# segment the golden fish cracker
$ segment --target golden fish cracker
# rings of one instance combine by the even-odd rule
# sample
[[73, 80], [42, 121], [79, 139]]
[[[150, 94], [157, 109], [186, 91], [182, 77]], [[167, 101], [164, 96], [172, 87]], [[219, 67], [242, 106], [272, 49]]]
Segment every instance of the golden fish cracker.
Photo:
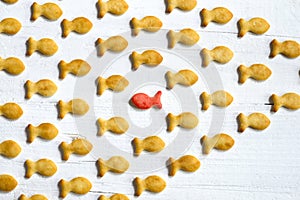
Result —
[[133, 70], [137, 70], [140, 66], [141, 65], [143, 64], [151, 67], [155, 67], [159, 65], [163, 60], [163, 58], [160, 53], [154, 50], [146, 50], [140, 54], [135, 51], [133, 51], [130, 57], [130, 59], [132, 63], [132, 68]]
[[58, 118], [63, 119], [67, 113], [70, 113], [74, 115], [82, 115], [86, 114], [89, 110], [89, 106], [84, 100], [80, 99], [74, 99], [67, 102], [63, 102], [62, 100], [59, 101], [57, 105], [58, 107]]
[[120, 193], [116, 194], [115, 194], [109, 197], [103, 196], [105, 195], [101, 195], [98, 199], [99, 200], [129, 200], [129, 199], [126, 195], [122, 194], [118, 194]]
[[49, 177], [54, 175], [55, 174], [57, 170], [57, 166], [56, 165], [52, 160], [46, 159], [42, 159], [35, 161], [35, 162], [31, 160], [26, 160], [24, 165], [25, 165], [26, 172], [25, 175], [26, 178], [30, 178], [34, 173], [37, 173], [43, 176]]
[[220, 24], [225, 24], [229, 22], [232, 19], [233, 15], [231, 12], [231, 11], [224, 7], [217, 7], [213, 9], [212, 10], [202, 9], [200, 13], [201, 21], [201, 25], [202, 27], [206, 27], [210, 22], [214, 22]]
[[55, 138], [58, 134], [58, 130], [53, 124], [49, 123], [42, 123], [37, 126], [32, 126], [34, 125], [30, 124], [26, 127], [27, 138], [27, 142], [30, 143], [31, 143], [36, 139], [34, 138], [39, 137], [45, 140], [51, 140]]
[[121, 174], [127, 171], [130, 165], [130, 164], [124, 157], [120, 156], [114, 156], [107, 160], [106, 161], [100, 158], [97, 160], [96, 164], [98, 171], [98, 176], [102, 177], [109, 171], [114, 173]]
[[272, 94], [270, 98], [271, 103], [273, 104], [272, 107], [272, 111], [275, 112], [276, 112], [280, 109], [278, 108], [284, 107], [288, 109], [295, 110], [296, 110], [300, 108], [300, 95], [299, 95], [295, 93], [289, 92], [291, 93], [286, 93], [281, 96], [275, 95], [277, 94]]
[[200, 161], [195, 157], [191, 155], [185, 155], [176, 160], [173, 158], [171, 156], [167, 162], [168, 166], [169, 176], [175, 176], [176, 172], [179, 170], [181, 170], [187, 172], [193, 172], [197, 171], [200, 167]]
[[174, 32], [176, 31], [171, 30], [167, 33], [168, 41], [168, 48], [174, 48], [176, 44], [176, 43], [180, 43], [189, 46], [191, 46], [195, 44], [199, 41], [200, 37], [196, 31], [192, 29], [188, 28], [186, 28], [181, 30], [178, 32]]
[[185, 86], [191, 86], [197, 82], [198, 81], [198, 77], [197, 74], [190, 70], [186, 69], [185, 70], [181, 70], [176, 73], [172, 73], [171, 71], [168, 71], [165, 75], [166, 80], [167, 84], [167, 89], [171, 89], [177, 84], [179, 84]]
[[12, 75], [18, 75], [22, 73], [24, 71], [25, 67], [24, 63], [19, 59], [15, 57], [11, 57], [4, 59], [3, 60], [0, 56], [0, 70], [3, 70], [8, 73]]
[[59, 6], [57, 4], [53, 3], [46, 3], [41, 5], [35, 2], [34, 2], [31, 7], [31, 20], [34, 21], [41, 16], [49, 20], [54, 21], [60, 18], [63, 13], [63, 12]]
[[92, 22], [88, 19], [84, 17], [78, 17], [70, 21], [66, 19], [65, 19], [61, 22], [62, 30], [62, 37], [66, 37], [71, 33], [69, 32], [74, 32], [78, 34], [85, 34], [89, 32], [91, 30], [93, 26]]
[[210, 63], [212, 61], [214, 61], [221, 64], [225, 64], [227, 63], [233, 58], [234, 54], [228, 47], [222, 46], [218, 46], [211, 50], [205, 49], [207, 48], [202, 49], [202, 50], [200, 53], [203, 60], [202, 61], [202, 65], [203, 67], [207, 67]]
[[197, 0], [166, 0], [166, 13], [170, 13], [176, 8], [177, 8], [183, 11], [189, 11], [195, 8], [197, 4]]
[[68, 160], [71, 154], [82, 155], [80, 156], [86, 155], [92, 150], [93, 146], [88, 140], [82, 139], [75, 139], [69, 144], [65, 142], [62, 142], [59, 146], [60, 151], [61, 151], [62, 160]]
[[23, 194], [17, 199], [20, 200], [48, 200], [48, 198], [43, 195], [39, 194], [31, 195], [33, 196], [28, 197]]
[[83, 177], [76, 177], [69, 181], [62, 179], [59, 181], [58, 185], [60, 189], [59, 197], [61, 198], [65, 198], [71, 191], [73, 193], [82, 195], [87, 193], [91, 190], [92, 186], [92, 183], [87, 179]]
[[0, 0], [8, 4], [13, 4], [19, 1], [17, 0]]
[[6, 174], [1, 174], [0, 177], [0, 191], [5, 192], [9, 192], [15, 189], [18, 184], [18, 183], [14, 177], [10, 175]]
[[213, 148], [218, 149], [216, 150], [226, 151], [230, 149], [231, 149], [235, 142], [233, 138], [230, 136], [226, 134], [222, 133], [218, 134], [217, 134], [212, 137], [209, 137], [205, 135], [201, 138], [202, 150], [204, 154], [209, 154]]
[[79, 77], [84, 76], [89, 73], [90, 69], [91, 71], [91, 66], [85, 61], [81, 59], [75, 59], [68, 63], [63, 60], [60, 61], [58, 65], [59, 71], [59, 77], [60, 79], [64, 79], [69, 73]]
[[245, 19], [240, 19], [238, 22], [238, 27], [239, 31], [238, 33], [238, 37], [243, 37], [247, 32], [251, 32], [258, 35], [265, 34], [263, 33], [267, 32], [270, 27], [269, 23], [264, 19], [262, 18], [257, 17], [253, 18], [248, 21], [244, 20]]
[[0, 33], [3, 33], [9, 35], [14, 35], [19, 32], [22, 26], [22, 25], [17, 19], [13, 18], [6, 18], [1, 21], [0, 22]]
[[115, 52], [120, 52], [127, 48], [128, 44], [127, 40], [124, 37], [120, 36], [113, 36], [109, 38], [105, 40], [104, 40], [100, 38], [97, 39], [96, 43], [97, 55], [99, 56], [103, 56], [107, 50]]
[[131, 19], [130, 24], [132, 29], [132, 33], [135, 37], [136, 36], [139, 34], [140, 30], [143, 30], [147, 32], [156, 32], [160, 30], [163, 24], [160, 19], [154, 16], [146, 16], [139, 20], [140, 19], [135, 18], [135, 17]]
[[97, 4], [98, 14], [98, 18], [102, 18], [104, 17], [106, 13], [110, 13], [114, 15], [121, 15], [125, 13], [128, 9], [129, 6], [128, 5], [125, 0], [109, 0], [105, 2], [102, 1], [104, 0], [98, 0]]
[[267, 128], [270, 124], [271, 123], [268, 117], [265, 115], [261, 113], [253, 113], [247, 116], [242, 113], [240, 113], [237, 118], [238, 124], [238, 132], [244, 132], [246, 128], [250, 127], [251, 128], [258, 130], [263, 130]]
[[230, 93], [227, 92], [223, 90], [219, 90], [211, 94], [204, 92], [200, 95], [200, 100], [202, 104], [202, 110], [207, 110], [211, 104], [215, 105], [219, 107], [226, 107], [230, 105], [232, 103], [233, 99], [233, 98]]
[[184, 112], [176, 116], [171, 113], [168, 114], [166, 118], [167, 124], [167, 131], [170, 132], [174, 130], [176, 126], [179, 126], [186, 129], [191, 129], [195, 128], [198, 125], [199, 121], [197, 117], [192, 113], [188, 112]]
[[243, 84], [249, 78], [251, 78], [258, 81], [262, 81], [266, 80], [271, 76], [272, 72], [266, 65], [262, 64], [254, 64], [249, 67], [247, 67], [244, 65], [240, 65], [238, 68], [239, 79], [239, 83]]
[[22, 150], [18, 143], [14, 142], [16, 141], [11, 140], [7, 140], [0, 143], [0, 155], [1, 155], [8, 158], [14, 158], [18, 156]]
[[53, 96], [56, 92], [57, 91], [57, 87], [55, 83], [48, 79], [43, 79], [36, 82], [33, 82], [29, 80], [27, 80], [24, 86], [25, 88], [25, 97], [26, 99], [30, 99], [33, 95], [34, 94], [38, 94], [42, 96], [47, 97]]
[[3, 105], [0, 105], [0, 115], [1, 115], [6, 118], [9, 119], [13, 120], [17, 120], [19, 118], [23, 115], [23, 111], [21, 107], [18, 104], [10, 102], [11, 103], [7, 103]]
[[129, 85], [129, 81], [124, 77], [120, 75], [113, 75], [107, 78], [98, 77], [96, 81], [97, 83], [97, 95], [101, 95], [103, 94], [105, 90], [109, 89], [116, 92], [120, 92], [124, 90]]
[[128, 130], [129, 126], [128, 122], [123, 118], [121, 117], [113, 117], [107, 120], [99, 118], [97, 121], [97, 124], [99, 129], [97, 135], [102, 136], [105, 132], [109, 131], [118, 134], [122, 134], [126, 132]]
[[134, 151], [134, 155], [138, 156], [140, 155], [142, 151], [153, 152], [158, 152], [164, 149], [165, 145], [165, 143], [160, 137], [156, 136], [150, 136], [140, 140], [142, 139], [135, 138], [132, 140], [132, 144]]
[[287, 40], [283, 42], [279, 42], [279, 41], [275, 39], [271, 41], [270, 45], [271, 51], [269, 56], [270, 58], [274, 58], [276, 55], [281, 54], [286, 57], [289, 58], [297, 58], [300, 54], [300, 44], [295, 41], [291, 40]]
[[146, 179], [142, 179], [138, 177], [135, 178], [133, 182], [134, 187], [135, 191], [135, 196], [139, 196], [146, 190], [153, 193], [158, 193], [163, 191], [164, 190], [166, 186], [166, 183], [161, 177], [154, 175], [150, 176], [149, 175]]
[[31, 36], [26, 42], [27, 49], [26, 52], [26, 56], [31, 56], [34, 52], [38, 52], [43, 55], [47, 56], [51, 56], [53, 55], [57, 52], [58, 48], [57, 44], [52, 39], [48, 38], [43, 38], [39, 40], [34, 40]]

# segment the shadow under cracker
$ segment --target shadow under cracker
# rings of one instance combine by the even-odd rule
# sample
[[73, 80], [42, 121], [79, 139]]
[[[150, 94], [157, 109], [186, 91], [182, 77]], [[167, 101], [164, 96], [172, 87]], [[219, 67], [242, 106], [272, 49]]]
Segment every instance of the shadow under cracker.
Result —
[[270, 102], [266, 105], [270, 105], [271, 107], [270, 111], [272, 115], [273, 114], [277, 112], [274, 111], [274, 102], [272, 98], [272, 96], [270, 96], [268, 100]]
[[26, 83], [28, 82], [25, 82], [24, 86], [23, 84], [23, 87], [25, 91], [25, 97], [24, 95], [25, 100], [28, 100], [28, 98], [26, 98], [26, 94], [28, 93], [28, 87], [26, 87]]
[[241, 83], [240, 78], [241, 80], [242, 74], [240, 70], [239, 71], [239, 66], [236, 70], [238, 75], [238, 84], [241, 85], [244, 83]]
[[138, 187], [138, 185], [135, 177], [132, 181], [132, 185], [134, 189], [134, 197], [137, 198], [138, 196], [137, 194], [136, 196], [136, 192]]
[[201, 20], [200, 25], [201, 28], [205, 28], [206, 26], [203, 25], [204, 20], [204, 16], [201, 15], [201, 13], [202, 9], [199, 13], [200, 19]]
[[171, 177], [170, 174], [171, 169], [171, 165], [170, 158], [166, 160], [165, 165], [168, 171], [168, 176]]
[[61, 36], [62, 38], [66, 38], [66, 36], [64, 36], [63, 31], [64, 33], [63, 21], [61, 21], [60, 26], [62, 31]]
[[36, 21], [33, 19], [33, 15], [32, 15], [34, 12], [34, 6], [33, 5], [35, 4], [32, 4], [30, 8], [31, 14], [32, 12], [30, 19], [31, 23], [32, 22]]
[[61, 118], [59, 116], [60, 111], [59, 107], [59, 103], [57, 101], [57, 104], [55, 106], [57, 110], [58, 116], [57, 114], [57, 119], [61, 120]]
[[135, 149], [137, 148], [134, 142], [134, 138], [132, 141], [131, 139], [131, 143], [133, 150], [133, 155], [134, 157], [138, 157], [139, 155], [135, 153]]
[[95, 44], [96, 52], [98, 57], [101, 57], [100, 52], [100, 48], [98, 47], [99, 43], [98, 45], [98, 39], [97, 39], [94, 44]]
[[29, 50], [29, 39], [27, 39], [25, 43], [26, 47], [26, 51], [25, 55], [26, 57], [30, 57]]
[[[165, 73], [164, 78], [166, 83], [169, 83], [168, 82], [167, 73]], [[168, 86], [168, 84], [166, 84], [166, 87], [165, 88], [170, 91], [171, 90]]]
[[97, 127], [97, 131], [96, 136], [102, 136], [98, 134], [100, 130], [100, 128], [101, 128], [99, 123], [98, 122], [98, 118], [95, 123], [96, 127]]
[[165, 8], [165, 12], [166, 14], [170, 14], [171, 13], [167, 12], [168, 4], [168, 0], [164, 0]]
[[26, 143], [32, 143], [29, 141], [30, 135], [29, 128], [29, 124], [25, 129], [25, 133], [27, 138]]
[[272, 56], [272, 43], [271, 41], [269, 45], [270, 51], [269, 58], [274, 58], [276, 56]]
[[205, 57], [203, 53], [203, 49], [202, 49], [199, 54], [200, 54], [201, 62], [201, 66], [204, 68], [208, 66], [205, 66], [203, 61], [205, 60]]
[[200, 140], [201, 147], [202, 153], [202, 155], [204, 151], [203, 138], [205, 136], [202, 136]]
[[271, 95], [268, 99], [269, 103], [269, 105], [274, 105], [274, 102]]
[[130, 54], [129, 57], [129, 59], [131, 63], [131, 69], [132, 71], [136, 71], [136, 69], [134, 67], [134, 62], [132, 54]]
[[58, 147], [58, 149], [61, 155], [61, 159], [63, 163], [64, 162], [67, 161], [63, 159], [64, 155], [62, 154], [64, 154], [61, 143]]
[[27, 167], [26, 162], [24, 162], [23, 166], [25, 169], [25, 173], [24, 178], [28, 179], [28, 177], [26, 177], [26, 174], [28, 170], [28, 165]]
[[136, 111], [141, 110], [139, 109], [138, 109], [132, 101], [132, 100], [131, 98], [128, 102], [129, 105], [133, 107]]
[[97, 171], [97, 178], [101, 178], [100, 173], [100, 165], [98, 165], [99, 160], [98, 159], [95, 163], [95, 164]]
[[98, 94], [98, 92], [100, 85], [98, 80], [100, 76], [98, 76], [95, 80], [94, 82], [96, 87], [96, 94], [97, 96], [101, 96], [102, 95]]
[[61, 199], [62, 198], [61, 195], [62, 193], [61, 180], [57, 183], [57, 185], [59, 192], [59, 198]]
[[171, 49], [171, 45], [172, 43], [170, 35], [170, 31], [168, 31], [167, 35], [166, 33], [166, 38], [168, 42], [168, 49]]
[[241, 38], [240, 39], [242, 38], [239, 34], [241, 30], [241, 27], [239, 21], [237, 21], [237, 25], [236, 23], [238, 31], [237, 38]]
[[168, 130], [168, 126], [169, 128], [170, 121], [168, 117], [168, 114], [165, 118], [165, 119], [167, 126], [167, 130], [166, 128], [167, 132], [171, 132], [169, 131]]
[[239, 129], [240, 131], [240, 122], [239, 124], [240, 120], [239, 122], [239, 116], [238, 118], [239, 114], [236, 118], [237, 126], [237, 132], [240, 133]]
[[205, 111], [203, 108], [204, 104], [204, 100], [201, 96], [200, 94], [199, 99], [199, 100], [201, 104], [201, 111], [205, 112], [203, 111]]
[[[98, 2], [96, 2], [95, 5], [97, 12], [98, 13], [100, 13], [100, 6]], [[98, 20], [100, 18], [98, 14], [97, 16]]]
[[131, 29], [131, 35], [132, 37], [136, 36], [134, 33], [134, 25], [132, 24], [132, 20], [130, 20], [129, 25]]

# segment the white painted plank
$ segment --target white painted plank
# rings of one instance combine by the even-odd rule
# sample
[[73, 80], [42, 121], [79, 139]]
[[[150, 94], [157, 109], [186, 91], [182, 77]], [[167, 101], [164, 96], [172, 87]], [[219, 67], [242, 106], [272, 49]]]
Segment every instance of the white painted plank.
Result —
[[[296, 0], [277, 1], [259, 0], [236, 1], [232, 0], [224, 1], [219, 0], [209, 1], [199, 0], [196, 8], [189, 12], [174, 11], [169, 15], [164, 14], [165, 6], [163, 0], [142, 1], [128, 0], [129, 10], [124, 15], [117, 17], [108, 14], [102, 19], [96, 19], [97, 13], [94, 0], [78, 1], [63, 1], [55, 1], [65, 11], [59, 21], [51, 22], [39, 18], [36, 22], [30, 22], [30, 6], [34, 1], [21, 1], [13, 5], [0, 4], [0, 18], [15, 17], [22, 22], [23, 27], [17, 35], [13, 36], [0, 35], [0, 57], [5, 58], [11, 56], [20, 57], [26, 66], [26, 70], [19, 76], [13, 77], [0, 72], [0, 103], [12, 101], [19, 103], [24, 111], [23, 117], [15, 122], [0, 118], [0, 140], [13, 139], [21, 145], [23, 150], [19, 157], [12, 159], [0, 158], [0, 172], [14, 175], [20, 184], [12, 193], [0, 193], [0, 199], [17, 199], [21, 193], [31, 194], [43, 193], [50, 199], [58, 199], [58, 182], [61, 178], [70, 179], [77, 176], [85, 176], [93, 182], [93, 188], [87, 195], [79, 196], [71, 194], [65, 199], [97, 199], [100, 194], [110, 195], [116, 192], [124, 193], [133, 199], [133, 191], [132, 181], [136, 176], [145, 177], [151, 174], [161, 175], [167, 181], [167, 188], [160, 194], [143, 193], [139, 199], [240, 199], [276, 199], [297, 200], [300, 195], [300, 165], [298, 140], [300, 136], [299, 112], [281, 109], [275, 114], [270, 113], [270, 106], [266, 104], [271, 93], [282, 94], [289, 91], [299, 92], [299, 59], [287, 59], [281, 56], [272, 59], [268, 58], [270, 41], [275, 38], [281, 41], [291, 39], [300, 42], [299, 10], [300, 2]], [[189, 62], [199, 62], [193, 67], [201, 73], [201, 80], [193, 87], [196, 101], [201, 92], [208, 91], [207, 80], [216, 78], [204, 76], [212, 65], [205, 69], [201, 67], [199, 52], [203, 47], [212, 48], [218, 45], [226, 45], [234, 51], [235, 55], [232, 61], [225, 65], [214, 65], [222, 81], [222, 87], [233, 95], [235, 100], [225, 111], [212, 106], [207, 112], [199, 111], [200, 106], [188, 108], [199, 112], [200, 124], [195, 131], [191, 147], [184, 147], [185, 153], [197, 156], [201, 161], [201, 170], [191, 174], [179, 172], [172, 178], [168, 178], [164, 161], [173, 151], [166, 151], [149, 157], [154, 160], [151, 167], [160, 166], [158, 170], [142, 173], [143, 164], [138, 161], [149, 155], [143, 153], [140, 158], [132, 158], [132, 148], [130, 142], [134, 136], [150, 135], [155, 129], [145, 130], [146, 133], [131, 133], [127, 135], [118, 136], [107, 133], [99, 140], [99, 145], [94, 150], [101, 149], [101, 154], [106, 160], [111, 156], [112, 148], [118, 147], [133, 163], [128, 172], [122, 175], [107, 174], [102, 178], [96, 178], [97, 171], [95, 164], [97, 151], [85, 157], [73, 156], [66, 162], [61, 161], [58, 146], [62, 140], [69, 142], [79, 134], [83, 136], [96, 134], [95, 119], [99, 117], [108, 118], [114, 114], [111, 101], [114, 96], [109, 90], [102, 97], [96, 96], [94, 80], [98, 76], [99, 68], [106, 67], [98, 64], [103, 58], [96, 58], [94, 43], [98, 37], [104, 38], [130, 31], [129, 22], [132, 17], [142, 18], [147, 15], [155, 15], [163, 21], [163, 28], [177, 30], [187, 27], [197, 30], [201, 38], [197, 45], [190, 48], [179, 45], [174, 49], [184, 55], [195, 55]], [[72, 99], [78, 82], [75, 77], [69, 76], [64, 80], [58, 80], [57, 64], [62, 60], [70, 61], [77, 58], [86, 59], [90, 57], [93, 69], [87, 79], [91, 83], [90, 87], [93, 99], [87, 99], [95, 104], [90, 110], [96, 114], [85, 121], [68, 115], [62, 120], [57, 120], [56, 103], [61, 99], [66, 101]], [[218, 131], [228, 133], [236, 140], [235, 146], [227, 153], [214, 151], [208, 157], [201, 154], [200, 138], [205, 134], [214, 134]], [[25, 171], [23, 165], [26, 158], [35, 160], [46, 156], [58, 164], [58, 173], [49, 179], [35, 175], [29, 180], [24, 178]], [[242, 134], [237, 133], [236, 116], [241, 112], [247, 114], [258, 111], [264, 113], [271, 119], [271, 125], [267, 130], [259, 132], [248, 129]], [[236, 70], [240, 64], [250, 65], [254, 63], [264, 63], [274, 72], [268, 81], [258, 82], [251, 80], [242, 85], [237, 84], [238, 76]], [[36, 96], [29, 100], [24, 99], [24, 82], [29, 79], [35, 81], [44, 78], [48, 78], [54, 81], [60, 89], [52, 98], [44, 98]], [[36, 38], [51, 37], [59, 44], [59, 52], [51, 57], [45, 57], [35, 54], [30, 57], [25, 57], [25, 43], [29, 36]], [[270, 30], [263, 36], [248, 35], [238, 40], [236, 22], [241, 18], [249, 19], [258, 16], [266, 18], [271, 25]], [[60, 132], [57, 138], [48, 142], [38, 139], [31, 144], [26, 143], [25, 127], [30, 123], [37, 125], [43, 122], [50, 122], [56, 125]], [[217, 6], [225, 6], [234, 13], [233, 19], [226, 25], [209, 24], [205, 29], [200, 27], [199, 11], [203, 8], [211, 9]], [[84, 16], [90, 19], [95, 26], [87, 35], [77, 35], [72, 33], [65, 39], [61, 38], [60, 22], [63, 18], [72, 19], [78, 16]], [[130, 72], [130, 61], [123, 55], [105, 75]], [[164, 51], [164, 65], [171, 67], [175, 70], [192, 67], [182, 60], [174, 58]], [[163, 112], [179, 112], [180, 108], [170, 96], [163, 94], [162, 101], [170, 104]], [[162, 131], [160, 135], [169, 146], [177, 136], [176, 133], [166, 133]], [[154, 41], [145, 40], [145, 45], [159, 43], [165, 40], [154, 34]], [[145, 124], [149, 122], [136, 113], [131, 115], [133, 122], [137, 120]], [[77, 123], [88, 128], [82, 133]], [[115, 112], [124, 109], [131, 109], [115, 106]], [[84, 91], [76, 97], [85, 98]], [[149, 73], [150, 69], [141, 69], [142, 72]], [[105, 139], [109, 141], [111, 146], [107, 146]], [[213, 125], [223, 123], [219, 128]], [[38, 0], [40, 4], [48, 1]], [[181, 90], [174, 88], [175, 93]], [[130, 52], [122, 54], [128, 56]], [[211, 119], [221, 120], [216, 122]]]

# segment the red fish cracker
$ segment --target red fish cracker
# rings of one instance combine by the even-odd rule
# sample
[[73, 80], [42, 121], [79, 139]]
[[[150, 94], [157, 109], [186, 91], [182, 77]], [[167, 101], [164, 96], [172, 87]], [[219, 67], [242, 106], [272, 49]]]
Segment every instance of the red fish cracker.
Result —
[[163, 92], [159, 91], [153, 96], [155, 97], [150, 97], [146, 94], [142, 93], [138, 93], [133, 96], [130, 101], [130, 103], [136, 107], [136, 108], [143, 109], [143, 110], [148, 109], [155, 106], [156, 108], [160, 109], [162, 108], [162, 104], [160, 98]]

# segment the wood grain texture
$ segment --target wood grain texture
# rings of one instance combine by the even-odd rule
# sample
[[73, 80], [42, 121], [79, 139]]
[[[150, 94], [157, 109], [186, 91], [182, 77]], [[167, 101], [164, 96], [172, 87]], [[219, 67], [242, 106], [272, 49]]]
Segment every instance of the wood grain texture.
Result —
[[[226, 1], [218, 0], [212, 1], [198, 0], [197, 7], [189, 12], [182, 12], [176, 9], [170, 14], [166, 15], [163, 0], [142, 1], [136, 0], [126, 0], [130, 7], [124, 15], [116, 17], [108, 14], [101, 20], [97, 19], [96, 0], [56, 1], [64, 12], [61, 18], [71, 19], [80, 16], [88, 18], [94, 25], [92, 30], [85, 35], [70, 34], [67, 39], [61, 38], [60, 20], [50, 22], [41, 18], [34, 22], [30, 22], [30, 6], [34, 1], [30, 0], [8, 5], [0, 2], [0, 19], [13, 16], [20, 21], [23, 26], [19, 33], [14, 36], [0, 35], [0, 57], [5, 58], [12, 56], [20, 58], [26, 66], [25, 71], [17, 77], [0, 72], [0, 104], [12, 101], [18, 103], [24, 110], [23, 116], [18, 121], [9, 121], [0, 117], [0, 141], [13, 139], [23, 148], [19, 156], [11, 160], [0, 157], [0, 174], [12, 174], [20, 184], [11, 193], [0, 193], [0, 199], [17, 199], [22, 192], [29, 196], [36, 193], [42, 193], [50, 199], [58, 199], [58, 181], [62, 178], [68, 180], [78, 176], [84, 176], [93, 183], [93, 187], [87, 195], [81, 196], [70, 194], [64, 199], [97, 199], [101, 194], [108, 195], [115, 193], [122, 193], [133, 199], [134, 192], [132, 182], [135, 176], [146, 177], [155, 173], [166, 180], [167, 188], [159, 194], [143, 193], [139, 199], [176, 199], [245, 200], [253, 199], [296, 200], [300, 198], [300, 148], [298, 144], [300, 139], [300, 111], [289, 111], [283, 108], [275, 114], [270, 113], [271, 106], [267, 105], [269, 96], [273, 93], [280, 95], [289, 92], [300, 93], [299, 59], [287, 59], [281, 56], [271, 59], [267, 58], [270, 52], [269, 43], [275, 38], [281, 41], [292, 39], [300, 42], [300, 0], [284, 0], [274, 1], [264, 0]], [[108, 173], [102, 178], [98, 178], [95, 162], [98, 158], [88, 155], [83, 157], [73, 156], [66, 162], [61, 161], [58, 145], [63, 141], [70, 142], [79, 135], [83, 136], [87, 133], [78, 131], [78, 119], [68, 115], [62, 120], [57, 119], [56, 103], [61, 99], [65, 101], [73, 99], [76, 77], [68, 76], [63, 80], [58, 79], [59, 74], [57, 66], [60, 60], [84, 59], [91, 57], [97, 62], [97, 58], [94, 43], [98, 37], [104, 38], [130, 31], [129, 21], [134, 17], [141, 18], [148, 15], [159, 17], [163, 23], [163, 29], [171, 29], [177, 31], [183, 28], [192, 28], [202, 37], [196, 46], [188, 47], [177, 44], [175, 48], [184, 54], [195, 54], [195, 60], [199, 60], [199, 52], [204, 47], [209, 49], [221, 45], [228, 46], [235, 54], [231, 62], [224, 65], [215, 65], [223, 84], [223, 89], [230, 92], [234, 98], [234, 102], [225, 111], [224, 119], [222, 118], [224, 110], [213, 106], [207, 112], [200, 111], [201, 105], [190, 110], [199, 109], [200, 124], [195, 131], [193, 142], [183, 153], [193, 155], [201, 160], [201, 168], [195, 173], [178, 172], [175, 177], [169, 178], [164, 163], [167, 158], [165, 153], [154, 155], [155, 161], [161, 163], [161, 168], [151, 172], [137, 173], [129, 169], [125, 174], [119, 175]], [[217, 132], [209, 132], [209, 126], [213, 118], [221, 119], [219, 123], [223, 124], [221, 130], [214, 130], [230, 134], [235, 140], [235, 146], [227, 152], [219, 152], [214, 150], [207, 156], [201, 154], [200, 138], [205, 134], [212, 136]], [[236, 116], [241, 112], [248, 114], [255, 112], [262, 112], [272, 120], [269, 128], [261, 132], [248, 129], [242, 134], [237, 133]], [[29, 180], [25, 179], [24, 160], [29, 159], [35, 160], [46, 157], [57, 163], [58, 171], [53, 177], [46, 178], [35, 175]], [[241, 64], [249, 65], [262, 62], [272, 70], [272, 75], [267, 81], [261, 82], [249, 80], [243, 85], [238, 84], [237, 67]], [[25, 57], [26, 48], [25, 43], [29, 36], [39, 39], [45, 37], [53, 38], [59, 46], [58, 52], [50, 58], [34, 54], [30, 57]], [[232, 20], [226, 25], [209, 24], [207, 28], [200, 28], [199, 12], [203, 8], [211, 9], [218, 6], [227, 7], [234, 15]], [[268, 32], [261, 36], [247, 34], [241, 39], [237, 38], [237, 22], [240, 18], [249, 19], [253, 17], [263, 17], [272, 25]], [[35, 95], [29, 100], [24, 99], [25, 94], [23, 86], [26, 80], [37, 81], [44, 78], [52, 80], [58, 87], [57, 93], [48, 99]], [[59, 130], [58, 136], [51, 141], [46, 142], [38, 138], [31, 144], [26, 143], [25, 127], [30, 123], [36, 125], [44, 122], [53, 123]], [[92, 111], [97, 117], [108, 118], [112, 117], [112, 94], [108, 92], [100, 97], [96, 96], [95, 79], [91, 79], [91, 88], [95, 90]], [[132, 153], [131, 140], [135, 137], [140, 137], [139, 132], [134, 135], [117, 136], [110, 134], [104, 135], [110, 144], [129, 154]], [[115, 71], [109, 71], [105, 75], [127, 72], [124, 68], [130, 68], [130, 63], [125, 57], [114, 63]], [[184, 68], [185, 63], [171, 58], [168, 53], [163, 52], [164, 65], [174, 67], [174, 71]], [[168, 103], [176, 105], [176, 101], [167, 95], [162, 95], [162, 101], [166, 111], [180, 112], [180, 108], [166, 105]], [[212, 92], [201, 80], [193, 88], [197, 99], [203, 91]], [[144, 114], [145, 120], [137, 112], [130, 121], [149, 124], [149, 113]], [[165, 140], [166, 146], [171, 143], [176, 136], [164, 132], [159, 135]], [[110, 155], [109, 146], [103, 146], [103, 159], [116, 155]], [[95, 120], [86, 124], [96, 134]], [[91, 74], [97, 68], [103, 67], [93, 61]], [[202, 69], [199, 61], [199, 73], [208, 69]], [[100, 148], [105, 138], [101, 138], [99, 142]], [[48, 1], [38, 0], [39, 5]], [[147, 68], [140, 69], [144, 72], [150, 72]], [[140, 163], [136, 168], [142, 168], [144, 164]], [[116, 109], [131, 109], [121, 107]], [[141, 32], [137, 38], [145, 33]], [[137, 160], [131, 157], [131, 161]]]

